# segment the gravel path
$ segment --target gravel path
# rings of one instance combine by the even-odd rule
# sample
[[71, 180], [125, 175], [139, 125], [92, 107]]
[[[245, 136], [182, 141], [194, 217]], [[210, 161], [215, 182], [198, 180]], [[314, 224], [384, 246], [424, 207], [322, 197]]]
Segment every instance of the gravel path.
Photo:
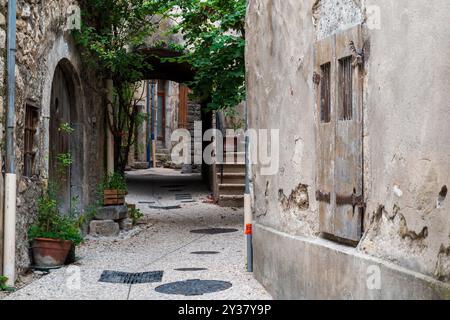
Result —
[[[130, 232], [121, 234], [120, 238], [110, 239], [90, 239], [77, 250], [78, 261], [75, 265], [54, 271], [5, 298], [10, 299], [116, 299], [120, 300], [173, 299], [235, 299], [239, 300], [270, 299], [272, 298], [245, 268], [245, 239], [243, 233], [243, 209], [221, 208], [215, 205], [204, 203], [208, 194], [198, 176], [178, 174], [171, 170], [158, 169], [129, 173], [129, 188], [130, 194], [127, 198], [127, 203], [135, 203], [145, 213], [145, 217], [140, 225]], [[194, 279], [227, 281], [231, 283], [232, 287], [224, 291], [197, 296], [169, 295], [156, 292], [154, 288], [167, 283]], [[132, 285], [103, 283], [98, 281], [104, 270], [140, 273], [138, 272], [164, 271], [162, 282], [158, 283]], [[236, 228], [238, 232], [214, 235], [197, 234], [190, 231], [205, 228]], [[194, 203], [181, 203], [174, 200], [174, 193], [191, 193]], [[149, 201], [163, 205], [181, 204], [181, 209], [166, 210], [149, 208]], [[191, 254], [197, 251], [215, 251], [219, 254], [209, 255]], [[207, 268], [203, 271], [175, 271], [181, 268]]]

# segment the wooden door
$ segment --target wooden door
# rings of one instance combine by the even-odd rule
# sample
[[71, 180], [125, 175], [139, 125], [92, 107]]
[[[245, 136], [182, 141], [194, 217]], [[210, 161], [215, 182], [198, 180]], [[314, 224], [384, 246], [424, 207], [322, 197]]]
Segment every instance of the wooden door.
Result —
[[188, 99], [189, 89], [184, 85], [180, 84], [179, 103], [178, 125], [179, 128], [184, 129], [188, 129]]
[[357, 48], [362, 48], [361, 28], [358, 26], [319, 42], [316, 46], [316, 66], [317, 102], [318, 118], [316, 130], [317, 134], [317, 184], [316, 197], [319, 202], [320, 226], [321, 232], [338, 238], [355, 242], [360, 240], [362, 233], [362, 221], [364, 210], [363, 181], [363, 154], [362, 73], [361, 66], [357, 64], [350, 45], [352, 41]]
[[158, 82], [158, 89], [157, 94], [158, 98], [157, 103], [157, 114], [156, 118], [157, 118], [156, 124], [157, 128], [157, 136], [158, 140], [162, 142], [164, 145], [165, 141], [166, 118], [166, 81], [162, 80], [161, 80], [159, 81]]
[[50, 113], [50, 148], [49, 173], [50, 183], [57, 184], [58, 194], [60, 204], [60, 208], [63, 212], [67, 212], [70, 208], [71, 198], [70, 168], [65, 168], [59, 165], [58, 156], [64, 154], [69, 154], [70, 150], [70, 135], [62, 130], [59, 130], [64, 123], [70, 124], [71, 97], [69, 90], [68, 82], [61, 67], [59, 65], [55, 71], [52, 87]]

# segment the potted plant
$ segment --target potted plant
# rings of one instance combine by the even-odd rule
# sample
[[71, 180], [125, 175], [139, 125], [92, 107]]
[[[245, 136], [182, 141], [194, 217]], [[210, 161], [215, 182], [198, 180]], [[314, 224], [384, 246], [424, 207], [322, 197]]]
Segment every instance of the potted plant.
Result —
[[120, 205], [125, 205], [125, 195], [127, 194], [127, 190], [126, 179], [122, 174], [118, 173], [114, 173], [106, 176], [105, 177], [101, 187], [103, 195], [103, 206]]
[[79, 220], [71, 213], [64, 214], [59, 211], [57, 198], [52, 191], [46, 191], [43, 196], [38, 199], [38, 212], [37, 221], [29, 228], [29, 238], [31, 242], [31, 247], [35, 266], [41, 268], [51, 268], [60, 267], [65, 264], [69, 253], [73, 247], [75, 247], [82, 243], [83, 239], [80, 229], [80, 225]]

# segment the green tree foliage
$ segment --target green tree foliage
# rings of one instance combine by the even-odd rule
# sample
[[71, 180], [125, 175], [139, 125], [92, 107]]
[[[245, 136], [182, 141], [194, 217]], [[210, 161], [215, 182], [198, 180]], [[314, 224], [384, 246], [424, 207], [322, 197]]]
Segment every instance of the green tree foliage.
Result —
[[173, 0], [166, 1], [165, 16], [170, 18], [177, 22], [172, 31], [183, 35], [185, 43], [182, 47], [184, 54], [175, 60], [191, 64], [195, 72], [195, 79], [189, 85], [197, 97], [209, 101], [208, 108], [213, 109], [231, 110], [245, 99], [245, 24], [246, 0]]
[[138, 50], [158, 28], [161, 19], [170, 19], [176, 22], [171, 32], [183, 35], [185, 41], [183, 45], [176, 44], [174, 47], [182, 52], [181, 57], [170, 59], [183, 63], [189, 63], [195, 72], [195, 79], [188, 85], [199, 99], [208, 102], [208, 109], [232, 110], [245, 99], [245, 22], [246, 0], [81, 0], [82, 16], [82, 29], [74, 32], [75, 39], [84, 50], [85, 61], [95, 70], [106, 78], [112, 79], [114, 84], [114, 98], [108, 103], [112, 109], [109, 124], [114, 136], [115, 154], [115, 171], [124, 172], [130, 148], [135, 141], [133, 136], [139, 120], [138, 105], [133, 95], [136, 89], [135, 83], [143, 78], [143, 70], [151, 67], [146, 61], [146, 57], [143, 51]]
[[147, 64], [145, 55], [137, 49], [145, 43], [146, 38], [153, 33], [157, 25], [152, 19], [154, 14], [158, 12], [159, 1], [133, 0], [82, 0], [80, 4], [82, 11], [82, 23], [81, 30], [74, 30], [74, 36], [80, 46], [85, 49], [83, 53], [85, 60], [89, 67], [105, 78], [113, 80], [114, 90], [112, 101], [108, 101], [109, 125], [114, 137], [114, 144], [115, 170], [122, 173], [124, 172], [131, 146], [135, 143], [134, 133], [139, 121], [138, 103], [140, 99], [136, 99], [135, 94], [138, 88], [137, 82], [143, 79], [142, 70], [152, 67]]

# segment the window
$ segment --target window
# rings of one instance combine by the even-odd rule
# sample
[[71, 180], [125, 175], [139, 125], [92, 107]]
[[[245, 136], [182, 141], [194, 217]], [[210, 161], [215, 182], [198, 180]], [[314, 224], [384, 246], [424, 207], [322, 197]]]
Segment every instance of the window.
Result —
[[339, 60], [339, 120], [353, 120], [353, 76], [352, 57], [350, 56]]
[[321, 66], [321, 71], [322, 75], [320, 91], [321, 98], [320, 102], [321, 110], [321, 122], [325, 123], [329, 123], [331, 120], [331, 95], [330, 97], [331, 89], [330, 87], [331, 83], [330, 79], [331, 73], [331, 63], [326, 63]]
[[24, 146], [24, 176], [31, 177], [34, 173], [34, 168], [36, 152], [36, 143], [35, 138], [37, 130], [39, 115], [39, 109], [31, 105], [27, 104], [26, 106], [25, 123]]

